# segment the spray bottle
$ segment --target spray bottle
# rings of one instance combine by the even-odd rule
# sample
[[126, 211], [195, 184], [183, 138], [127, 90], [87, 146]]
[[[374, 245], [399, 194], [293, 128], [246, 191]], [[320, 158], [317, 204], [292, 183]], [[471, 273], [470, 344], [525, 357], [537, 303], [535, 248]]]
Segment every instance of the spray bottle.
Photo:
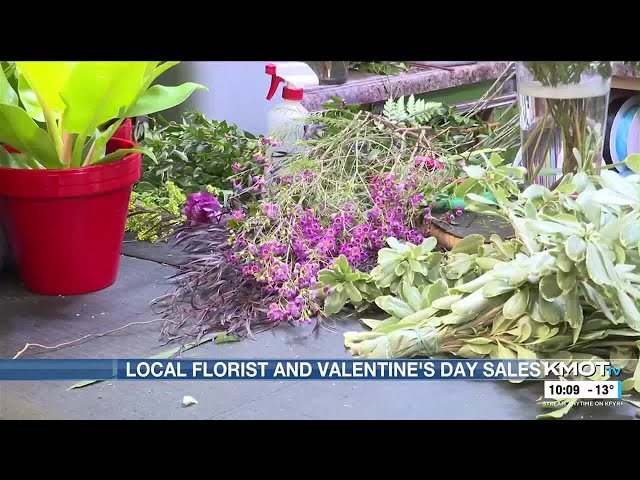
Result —
[[303, 87], [319, 85], [319, 79], [308, 64], [301, 62], [284, 62], [266, 65], [265, 73], [271, 76], [271, 85], [266, 98], [271, 101], [280, 83], [285, 82], [282, 94], [283, 102], [269, 111], [268, 116], [268, 125], [269, 135], [274, 136], [276, 141], [283, 143], [277, 147], [278, 154], [285, 155], [294, 151], [296, 141], [304, 137], [305, 130], [303, 120], [309, 112], [302, 104], [303, 94]]

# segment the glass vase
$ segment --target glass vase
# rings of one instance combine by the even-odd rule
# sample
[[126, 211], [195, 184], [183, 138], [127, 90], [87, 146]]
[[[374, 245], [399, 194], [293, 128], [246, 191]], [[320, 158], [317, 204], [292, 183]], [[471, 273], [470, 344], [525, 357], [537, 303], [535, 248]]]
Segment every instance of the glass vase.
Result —
[[602, 162], [602, 158], [611, 84], [611, 62], [517, 62], [516, 71], [521, 134], [521, 164], [527, 169], [526, 178], [527, 184], [537, 183], [552, 189], [566, 173], [574, 173], [589, 162], [599, 166]]
[[318, 77], [320, 85], [333, 85], [342, 84], [346, 82], [348, 78], [348, 73], [349, 61], [310, 61], [312, 62], [307, 62], [314, 71]]

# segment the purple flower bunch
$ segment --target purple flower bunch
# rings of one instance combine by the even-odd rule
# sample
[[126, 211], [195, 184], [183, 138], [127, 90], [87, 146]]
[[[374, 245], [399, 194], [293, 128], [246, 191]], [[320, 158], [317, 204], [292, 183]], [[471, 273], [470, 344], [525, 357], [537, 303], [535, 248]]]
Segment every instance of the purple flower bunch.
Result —
[[277, 293], [279, 299], [268, 307], [268, 318], [275, 322], [288, 321], [298, 324], [308, 321], [319, 308], [315, 300], [318, 292], [312, 288], [316, 284], [318, 271], [331, 265], [340, 254], [344, 255], [354, 269], [373, 265], [379, 249], [384, 248], [386, 239], [391, 236], [417, 244], [428, 234], [428, 226], [416, 227], [412, 225], [424, 200], [424, 194], [416, 192], [419, 174], [415, 171], [409, 178], [400, 179], [390, 174], [381, 174], [370, 179], [369, 187], [373, 205], [369, 210], [362, 212], [353, 205], [345, 205], [342, 211], [327, 216], [319, 211], [297, 205], [284, 210], [274, 203], [262, 203], [258, 214], [267, 218], [274, 224], [287, 225], [285, 229], [276, 229], [275, 237], [256, 239], [259, 243], [242, 244], [242, 236], [235, 240], [236, 249], [243, 265], [243, 274], [253, 276], [263, 287], [267, 293]]
[[204, 190], [205, 191], [190, 194], [187, 196], [186, 203], [182, 211], [190, 224], [216, 223], [222, 220], [224, 216], [221, 205], [218, 199], [208, 191]]

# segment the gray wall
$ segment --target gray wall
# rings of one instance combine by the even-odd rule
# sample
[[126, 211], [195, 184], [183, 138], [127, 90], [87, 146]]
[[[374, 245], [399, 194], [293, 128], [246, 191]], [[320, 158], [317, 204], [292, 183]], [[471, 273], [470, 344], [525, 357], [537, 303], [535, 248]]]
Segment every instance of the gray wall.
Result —
[[182, 105], [162, 114], [167, 118], [176, 120], [185, 109], [201, 111], [208, 119], [224, 120], [237, 125], [242, 129], [257, 134], [267, 133], [267, 111], [281, 102], [281, 86], [272, 101], [266, 101], [271, 78], [264, 73], [264, 67], [269, 61], [264, 61], [247, 61], [183, 62], [167, 72], [158, 81], [165, 85], [174, 85], [188, 81], [200, 83], [208, 87], [210, 91], [197, 91]]

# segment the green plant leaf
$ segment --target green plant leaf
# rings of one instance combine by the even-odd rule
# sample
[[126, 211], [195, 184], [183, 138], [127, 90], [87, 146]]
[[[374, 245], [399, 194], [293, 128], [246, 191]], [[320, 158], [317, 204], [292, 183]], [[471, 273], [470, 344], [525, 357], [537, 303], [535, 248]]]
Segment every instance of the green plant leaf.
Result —
[[319, 282], [323, 285], [334, 286], [338, 283], [338, 275], [333, 270], [327, 269], [322, 269], [318, 274], [318, 278]]
[[99, 159], [94, 165], [107, 164], [121, 159], [130, 154], [135, 153], [139, 153], [143, 154], [147, 156], [151, 159], [155, 161], [155, 157], [153, 153], [148, 149], [143, 147], [134, 147], [136, 148], [124, 149], [120, 149]]
[[613, 280], [609, 278], [608, 272], [605, 266], [603, 257], [599, 253], [598, 249], [594, 243], [590, 242], [587, 244], [586, 255], [586, 265], [588, 274], [592, 281], [598, 285], [604, 286], [605, 285], [613, 285]]
[[159, 85], [154, 85], [141, 95], [137, 101], [127, 112], [127, 116], [135, 117], [147, 115], [172, 108], [183, 103], [195, 90], [209, 90], [204, 86], [196, 83], [188, 82], [181, 85], [170, 87]]
[[401, 296], [414, 311], [417, 311], [421, 309], [422, 299], [419, 290], [415, 287], [405, 282], [402, 282], [400, 288]]
[[558, 286], [557, 278], [555, 273], [551, 273], [542, 277], [539, 284], [540, 293], [544, 299], [548, 301], [552, 301], [560, 296], [563, 292], [559, 285]]
[[502, 280], [493, 280], [485, 285], [482, 290], [483, 295], [488, 298], [496, 297], [515, 290], [517, 288]]
[[484, 236], [479, 234], [472, 234], [465, 237], [461, 240], [451, 249], [451, 253], [458, 253], [475, 254], [478, 252], [478, 248], [484, 244], [485, 242]]
[[21, 101], [29, 116], [38, 122], [45, 122], [44, 112], [35, 93], [31, 88], [23, 75], [21, 74], [18, 81], [18, 89]]
[[377, 306], [386, 312], [398, 318], [402, 319], [410, 315], [415, 312], [410, 305], [399, 299], [391, 296], [383, 296], [375, 299], [375, 302]]
[[635, 154], [631, 154], [626, 157], [625, 162], [626, 166], [635, 173], [638, 174], [640, 173], [640, 153], [633, 153]]
[[428, 287], [428, 292], [427, 294], [429, 306], [437, 299], [445, 297], [448, 287], [446, 283], [443, 279], [439, 279]]
[[348, 261], [344, 255], [340, 255], [335, 261], [334, 264], [342, 274], [346, 276], [347, 275], [352, 272], [352, 271], [349, 265]]
[[0, 67], [0, 104], [7, 104], [16, 106], [19, 104], [19, 100], [18, 96], [6, 77], [6, 76], [2, 67]]
[[576, 235], [572, 235], [567, 238], [567, 241], [565, 247], [565, 251], [568, 257], [575, 262], [579, 262], [583, 260], [586, 253], [587, 246], [585, 241]]
[[97, 126], [115, 118], [122, 118], [126, 110], [141, 92], [145, 71], [150, 62], [90, 61], [83, 61], [75, 64], [63, 89], [60, 94], [65, 104], [65, 108], [62, 125], [65, 131], [81, 134], [94, 131]]
[[617, 292], [618, 298], [624, 318], [628, 326], [636, 331], [640, 331], [640, 313], [638, 310], [637, 304], [622, 290], [618, 289]]
[[347, 301], [346, 293], [344, 291], [340, 291], [334, 290], [332, 294], [327, 297], [324, 303], [323, 310], [326, 315], [334, 315], [340, 312], [344, 307]]
[[576, 288], [575, 288], [565, 294], [565, 306], [566, 320], [574, 332], [573, 338], [574, 344], [578, 337], [583, 323], [583, 312], [582, 307], [580, 304], [578, 292]]
[[217, 344], [236, 342], [240, 341], [240, 339], [238, 336], [231, 334], [220, 334], [216, 336], [215, 335], [214, 343]]
[[463, 170], [467, 173], [468, 177], [474, 179], [478, 180], [483, 178], [483, 177], [486, 172], [484, 168], [474, 165], [471, 165], [467, 166], [463, 166]]
[[0, 107], [0, 143], [4, 143], [35, 159], [41, 164], [47, 168], [61, 168], [62, 166], [58, 159], [55, 147], [50, 137], [45, 130], [41, 129], [27, 113], [24, 109], [12, 105], [2, 104]]
[[[61, 113], [65, 110], [65, 106], [61, 97], [60, 93], [64, 91], [70, 77], [77, 64], [86, 63], [84, 62], [74, 62], [52, 61], [48, 62], [34, 61], [17, 61], [16, 65], [38, 100], [38, 102], [43, 110], [51, 111], [55, 118], [59, 118]], [[91, 88], [84, 88], [91, 91]]]
[[523, 288], [514, 293], [515, 294], [508, 299], [503, 308], [503, 314], [506, 319], [519, 319], [528, 309], [530, 292], [528, 288]]
[[466, 198], [472, 201], [472, 202], [476, 202], [483, 205], [490, 206], [497, 206], [497, 203], [490, 199], [484, 196], [480, 195], [470, 192], [471, 193], [467, 193]]
[[429, 238], [425, 238], [421, 244], [423, 254], [426, 253], [430, 252], [436, 247], [437, 243], [437, 239], [434, 237], [427, 237]]
[[348, 295], [352, 302], [357, 303], [361, 302], [363, 299], [361, 292], [350, 282], [344, 283], [345, 287], [345, 291], [347, 295]]
[[564, 272], [560, 270], [557, 273], [557, 283], [560, 288], [564, 291], [569, 291], [575, 287], [576, 283], [576, 275], [575, 271], [569, 272]]

